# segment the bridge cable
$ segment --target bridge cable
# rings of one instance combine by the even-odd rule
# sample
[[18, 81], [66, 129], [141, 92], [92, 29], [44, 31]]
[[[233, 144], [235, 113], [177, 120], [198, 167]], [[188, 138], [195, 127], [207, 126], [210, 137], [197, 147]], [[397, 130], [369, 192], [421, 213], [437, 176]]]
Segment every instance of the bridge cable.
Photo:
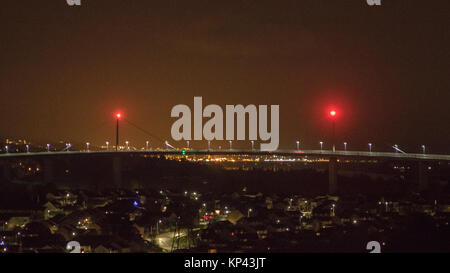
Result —
[[165, 141], [157, 136], [149, 132], [144, 129], [133, 123], [127, 119], [124, 118], [124, 122], [125, 121], [132, 126], [146, 134], [162, 142], [163, 143], [165, 143]]

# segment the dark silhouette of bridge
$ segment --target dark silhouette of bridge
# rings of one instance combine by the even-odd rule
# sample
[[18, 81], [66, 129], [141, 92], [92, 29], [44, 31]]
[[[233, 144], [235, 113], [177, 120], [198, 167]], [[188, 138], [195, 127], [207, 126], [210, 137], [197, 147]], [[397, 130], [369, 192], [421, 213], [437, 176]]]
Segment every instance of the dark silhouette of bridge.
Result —
[[88, 156], [89, 158], [100, 157], [112, 158], [112, 168], [115, 185], [121, 185], [122, 181], [122, 161], [124, 156], [129, 155], [182, 155], [238, 155], [261, 156], [285, 156], [296, 157], [319, 158], [328, 159], [329, 181], [329, 194], [336, 194], [338, 187], [337, 175], [338, 169], [337, 163], [339, 160], [354, 159], [354, 160], [373, 159], [415, 162], [418, 168], [418, 175], [419, 187], [422, 191], [428, 187], [427, 168], [427, 164], [434, 161], [450, 162], [450, 155], [428, 154], [416, 154], [377, 152], [349, 151], [315, 150], [285, 150], [269, 151], [247, 150], [212, 150], [168, 149], [166, 150], [127, 150], [113, 151], [109, 150], [95, 151], [69, 151], [47, 152], [7, 153], [0, 154], [0, 163], [2, 166], [4, 179], [9, 179], [8, 161], [16, 159], [32, 158], [36, 160], [43, 161], [43, 166], [44, 180], [48, 182], [53, 180], [53, 161], [58, 160], [68, 160], [72, 157]]

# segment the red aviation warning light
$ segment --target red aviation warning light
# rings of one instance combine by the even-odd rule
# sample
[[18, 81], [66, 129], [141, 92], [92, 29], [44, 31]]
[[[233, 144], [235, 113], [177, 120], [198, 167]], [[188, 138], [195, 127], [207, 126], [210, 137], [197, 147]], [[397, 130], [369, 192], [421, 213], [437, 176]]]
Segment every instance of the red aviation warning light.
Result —
[[337, 112], [333, 107], [329, 112], [331, 123], [332, 121], [332, 151], [335, 152], [335, 125]]
[[116, 120], [116, 144], [115, 148], [116, 152], [118, 151], [119, 143], [119, 120], [120, 120], [122, 116], [123, 115], [119, 112], [115, 114]]

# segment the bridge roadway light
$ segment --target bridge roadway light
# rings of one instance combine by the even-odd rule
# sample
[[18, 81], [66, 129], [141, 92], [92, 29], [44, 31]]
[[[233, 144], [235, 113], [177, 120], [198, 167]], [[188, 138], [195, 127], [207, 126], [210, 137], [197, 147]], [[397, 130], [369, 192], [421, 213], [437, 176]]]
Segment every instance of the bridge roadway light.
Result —
[[109, 143], [110, 145], [109, 141], [106, 141], [106, 150], [109, 150]]
[[320, 146], [320, 149], [322, 152], [323, 148], [323, 142], [321, 141], [319, 142]]
[[232, 140], [229, 141], [230, 150], [232, 150]]
[[27, 143], [26, 148], [27, 153], [29, 153], [29, 145]]
[[369, 152], [372, 152], [372, 143], [368, 143], [369, 148]]
[[88, 142], [86, 142], [86, 147], [88, 152], [89, 151], [90, 143]]
[[69, 148], [70, 150], [71, 144], [69, 143], [67, 143], [66, 146], [67, 151], [69, 151]]
[[344, 142], [344, 150], [347, 151], [347, 142]]
[[50, 152], [50, 144], [45, 145], [47, 146], [47, 152]]
[[129, 141], [125, 141], [126, 146], [126, 150], [129, 150]]
[[190, 146], [190, 142], [191, 141], [187, 140], [187, 147], [189, 150]]
[[426, 148], [425, 145], [423, 145], [421, 146], [423, 154], [427, 153], [426, 152]]
[[149, 141], [146, 141], [146, 150], [149, 150]]
[[300, 142], [298, 141], [296, 141], [296, 146], [298, 151], [299, 150], [299, 146]]
[[9, 149], [8, 145], [5, 146], [6, 153], [8, 153], [8, 149]]
[[208, 150], [210, 150], [210, 145], [211, 141], [209, 139], [208, 141]]
[[254, 148], [254, 142], [252, 139], [251, 144], [251, 149], [253, 152]]

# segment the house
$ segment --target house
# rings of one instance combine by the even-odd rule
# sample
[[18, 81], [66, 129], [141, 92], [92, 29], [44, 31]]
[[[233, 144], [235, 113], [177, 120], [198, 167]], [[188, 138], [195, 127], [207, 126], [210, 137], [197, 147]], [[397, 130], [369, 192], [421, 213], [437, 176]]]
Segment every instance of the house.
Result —
[[121, 252], [117, 249], [114, 249], [114, 248], [110, 246], [106, 246], [102, 244], [100, 244], [95, 248], [93, 249], [93, 253], [118, 253]]
[[245, 216], [238, 210], [232, 210], [229, 214], [227, 218], [228, 221], [234, 225], [236, 225], [239, 220]]
[[80, 242], [80, 248], [83, 253], [128, 253], [132, 252], [132, 248], [133, 243], [123, 240], [118, 237], [101, 235], [88, 234], [75, 237], [74, 240]]
[[18, 227], [23, 228], [27, 223], [31, 222], [31, 217], [29, 214], [20, 212], [12, 212], [8, 213], [0, 214], [0, 228], [3, 230], [13, 230]]
[[59, 234], [63, 236], [66, 241], [69, 241], [76, 236], [77, 236], [78, 232], [78, 230], [75, 226], [66, 224], [68, 225], [65, 225], [59, 226], [58, 231], [57, 229], [56, 234]]
[[44, 220], [45, 219], [49, 219], [59, 214], [63, 213], [63, 210], [58, 207], [53, 203], [49, 201], [43, 205]]

